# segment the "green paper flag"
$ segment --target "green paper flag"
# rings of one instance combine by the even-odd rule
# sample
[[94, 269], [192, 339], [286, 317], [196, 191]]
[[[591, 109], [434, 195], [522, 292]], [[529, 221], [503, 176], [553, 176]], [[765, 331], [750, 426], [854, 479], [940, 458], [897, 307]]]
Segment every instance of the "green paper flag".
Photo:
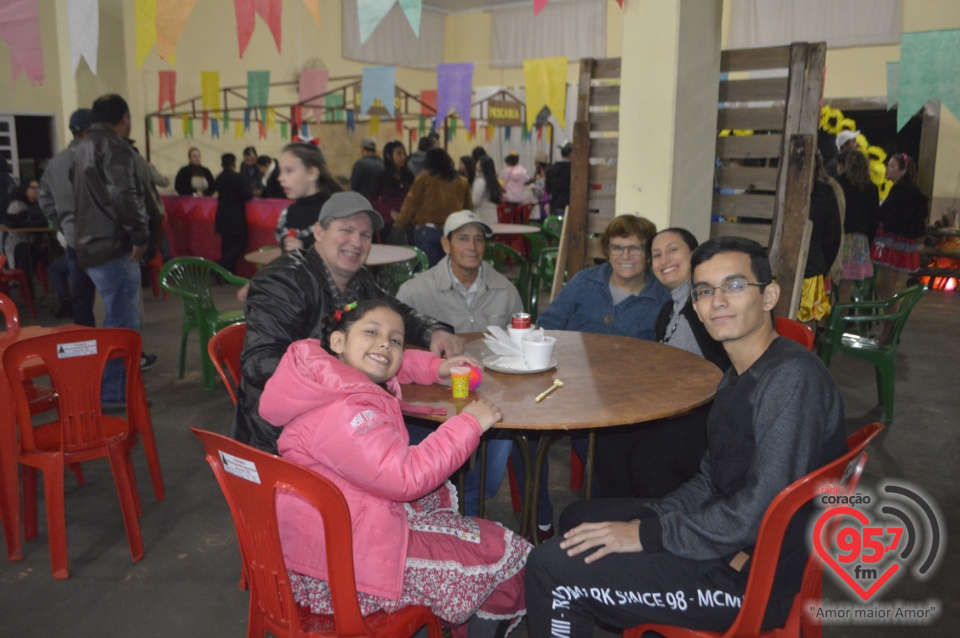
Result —
[[324, 100], [325, 104], [325, 108], [323, 117], [323, 121], [329, 123], [340, 122], [344, 122], [346, 118], [344, 108], [344, 95], [341, 93], [332, 93], [325, 96]]
[[899, 84], [899, 62], [887, 62], [886, 76], [887, 82], [887, 110], [891, 109], [898, 102]]
[[421, 115], [419, 118], [418, 136], [422, 138], [426, 135], [426, 131], [427, 125], [425, 116]]
[[449, 117], [449, 138], [452, 139], [456, 135], [457, 129], [457, 122], [458, 118], [454, 117]]
[[909, 120], [928, 100], [938, 99], [956, 115], [960, 113], [960, 29], [935, 31], [903, 33], [901, 37], [901, 53], [898, 95], [897, 129], [901, 129]]
[[280, 136], [283, 141], [289, 139], [288, 124], [285, 122], [281, 122], [279, 126], [280, 128]]
[[265, 108], [269, 102], [270, 71], [248, 71], [247, 104], [248, 108], [262, 108], [261, 119], [265, 119]]
[[147, 120], [146, 125], [148, 135], [153, 135], [153, 118], [148, 116]]

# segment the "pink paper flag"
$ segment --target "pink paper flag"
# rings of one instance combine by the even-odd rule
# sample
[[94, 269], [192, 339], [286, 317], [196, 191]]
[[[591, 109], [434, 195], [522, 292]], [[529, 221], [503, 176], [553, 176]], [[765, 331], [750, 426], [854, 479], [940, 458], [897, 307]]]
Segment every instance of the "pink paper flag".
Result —
[[187, 20], [195, 5], [197, 0], [157, 0], [156, 24], [158, 56], [165, 59], [174, 54]]
[[322, 122], [323, 112], [323, 107], [326, 101], [322, 98], [310, 100], [316, 98], [326, 92], [329, 78], [329, 71], [326, 69], [305, 69], [301, 72], [299, 84], [299, 100], [304, 106], [311, 107], [314, 119], [318, 124]]
[[14, 87], [22, 69], [32, 84], [39, 85], [45, 78], [38, 17], [37, 0], [4, 0], [0, 5], [0, 39], [6, 42], [10, 53], [12, 73], [11, 77]]
[[542, 10], [548, 4], [549, 0], [534, 0], [534, 16], [538, 15]]
[[178, 109], [174, 106], [177, 102], [177, 71], [160, 71], [160, 103], [156, 109], [162, 112], [164, 104], [170, 103], [170, 110], [175, 112]]
[[176, 95], [176, 71], [168, 70], [161, 70], [159, 73], [159, 101], [158, 110], [162, 111], [165, 103], [169, 103], [171, 111], [175, 111]]
[[282, 8], [280, 0], [234, 0], [240, 54], [242, 58], [248, 45], [255, 27], [255, 15], [259, 15], [266, 22], [272, 33], [279, 53], [281, 52], [281, 22]]

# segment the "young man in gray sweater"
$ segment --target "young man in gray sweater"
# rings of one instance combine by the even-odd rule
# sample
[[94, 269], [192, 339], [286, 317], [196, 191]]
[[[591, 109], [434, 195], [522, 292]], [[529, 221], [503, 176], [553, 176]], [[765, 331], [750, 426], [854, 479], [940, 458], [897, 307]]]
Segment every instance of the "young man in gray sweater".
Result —
[[[732, 365], [719, 384], [708, 422], [708, 446], [697, 475], [663, 499], [602, 499], [573, 504], [561, 516], [559, 537], [533, 550], [526, 567], [526, 594], [530, 637], [591, 635], [595, 621], [620, 629], [651, 622], [719, 632], [728, 628], [739, 612], [761, 519], [773, 498], [791, 483], [842, 454], [846, 449], [843, 405], [838, 388], [821, 361], [803, 347], [776, 334], [771, 313], [779, 298], [765, 250], [752, 240], [729, 237], [708, 241], [697, 249], [692, 258], [694, 308], [713, 338], [723, 343]], [[781, 627], [799, 586], [808, 553], [804, 537], [807, 515], [802, 509], [788, 528], [763, 627]]]

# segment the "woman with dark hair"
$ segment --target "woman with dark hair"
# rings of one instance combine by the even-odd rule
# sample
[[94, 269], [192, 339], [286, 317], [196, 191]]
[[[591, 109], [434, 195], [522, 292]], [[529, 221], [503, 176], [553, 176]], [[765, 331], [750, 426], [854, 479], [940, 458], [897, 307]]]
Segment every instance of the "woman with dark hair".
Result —
[[872, 277], [874, 270], [870, 255], [870, 248], [879, 220], [879, 199], [877, 187], [871, 182], [868, 163], [863, 153], [858, 150], [848, 150], [839, 155], [837, 168], [839, 176], [838, 180], [843, 190], [845, 202], [844, 235], [841, 263], [841, 276], [839, 286], [839, 301], [850, 301], [854, 282]]
[[477, 166], [479, 166], [481, 158], [489, 156], [483, 146], [477, 146], [471, 151], [471, 156], [475, 162]]
[[277, 242], [285, 252], [312, 246], [314, 241], [313, 227], [317, 220], [322, 206], [332, 194], [343, 190], [336, 178], [331, 173], [322, 152], [316, 146], [306, 143], [291, 143], [284, 148], [278, 160], [279, 170], [279, 182], [287, 198], [297, 200], [283, 210], [278, 220], [276, 231]]
[[878, 270], [876, 291], [879, 299], [889, 299], [902, 289], [907, 274], [919, 268], [918, 240], [926, 233], [927, 199], [916, 185], [916, 162], [905, 153], [890, 155], [885, 176], [894, 183], [879, 210], [879, 226], [871, 248], [871, 257]]
[[501, 201], [503, 192], [497, 176], [494, 160], [485, 155], [480, 160], [478, 166], [479, 170], [472, 187], [472, 198], [474, 210], [485, 224], [490, 225], [498, 223], [497, 207]]
[[469, 185], [472, 187], [477, 174], [476, 163], [470, 155], [460, 156], [458, 164], [458, 172], [465, 177]]
[[809, 205], [808, 218], [812, 223], [812, 227], [804, 273], [801, 295], [797, 318], [816, 331], [818, 322], [824, 319], [829, 314], [831, 307], [826, 281], [839, 252], [842, 241], [841, 205], [830, 183], [831, 179], [825, 170], [822, 158], [818, 152], [815, 156], [815, 172]]
[[[0, 215], [0, 222], [11, 229], [25, 229], [46, 228], [49, 224], [39, 205], [40, 185], [37, 180], [24, 181], [16, 191], [4, 215]], [[32, 274], [36, 265], [41, 259], [44, 252], [42, 248], [44, 239], [41, 234], [33, 233], [5, 232], [3, 251], [7, 258], [8, 267], [24, 270], [27, 274], [29, 293], [33, 295]]]
[[470, 187], [465, 178], [457, 173], [451, 158], [443, 148], [432, 148], [427, 152], [424, 164], [424, 169], [414, 182], [395, 221], [397, 227], [403, 229], [412, 225], [415, 229], [415, 245], [426, 253], [431, 267], [440, 261], [444, 255], [441, 241], [445, 219], [452, 213], [473, 208]]
[[[678, 418], [610, 429], [597, 438], [596, 466], [601, 492], [604, 497], [632, 497], [659, 498], [674, 490], [696, 473], [706, 447], [706, 419], [710, 409], [708, 404]], [[693, 234], [683, 228], [669, 228], [656, 233], [651, 244], [651, 270], [661, 284], [670, 291], [670, 300], [662, 308], [656, 321], [655, 338], [658, 342], [681, 349], [706, 359], [724, 371], [729, 367], [730, 361], [722, 345], [711, 337], [697, 315], [691, 297], [691, 255], [699, 244]]]
[[214, 192], [214, 178], [210, 170], [203, 166], [201, 162], [201, 152], [197, 147], [191, 147], [188, 152], [189, 163], [178, 171], [175, 180], [175, 191], [182, 196], [212, 196]]
[[519, 155], [515, 152], [511, 151], [504, 159], [506, 165], [499, 175], [500, 180], [503, 184], [505, 192], [504, 197], [504, 202], [511, 204], [523, 204], [526, 198], [526, 192], [525, 187], [531, 180], [525, 168], [519, 164]]
[[[414, 176], [407, 166], [407, 156], [404, 144], [399, 141], [390, 141], [383, 147], [383, 157], [384, 169], [380, 176], [380, 181], [376, 190], [377, 195], [372, 202], [374, 209], [378, 211], [384, 220], [384, 228], [381, 232], [382, 238], [390, 238], [392, 229], [394, 216], [398, 214], [409, 191], [414, 181]], [[405, 241], [398, 242], [405, 244], [410, 242]]]

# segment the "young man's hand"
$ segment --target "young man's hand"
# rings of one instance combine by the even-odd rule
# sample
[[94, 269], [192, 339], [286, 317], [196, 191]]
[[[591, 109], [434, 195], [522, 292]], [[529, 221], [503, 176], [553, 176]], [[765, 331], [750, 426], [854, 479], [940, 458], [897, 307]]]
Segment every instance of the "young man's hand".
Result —
[[640, 519], [634, 519], [628, 522], [612, 522], [584, 523], [565, 533], [560, 548], [568, 550], [567, 554], [572, 557], [595, 548], [599, 548], [584, 559], [586, 563], [592, 563], [609, 554], [639, 552], [643, 549], [639, 539]]

